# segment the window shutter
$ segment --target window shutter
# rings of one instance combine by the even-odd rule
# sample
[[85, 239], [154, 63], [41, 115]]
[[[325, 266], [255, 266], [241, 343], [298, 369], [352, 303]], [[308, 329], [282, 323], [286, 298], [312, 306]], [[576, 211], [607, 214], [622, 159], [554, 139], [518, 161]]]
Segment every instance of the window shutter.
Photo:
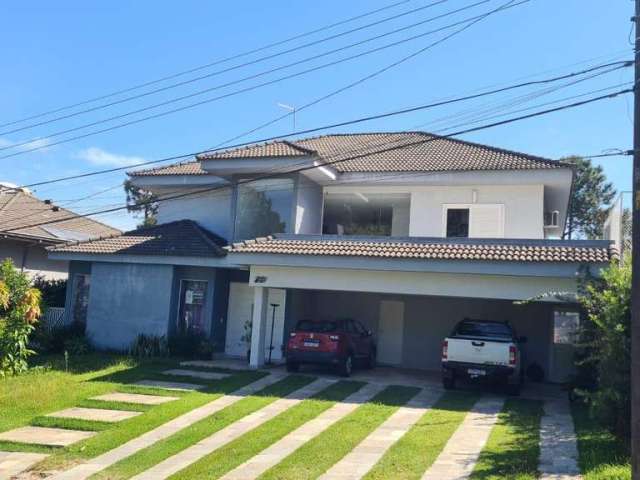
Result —
[[469, 237], [476, 238], [504, 238], [504, 205], [498, 204], [475, 204], [471, 206], [470, 217], [470, 222]]

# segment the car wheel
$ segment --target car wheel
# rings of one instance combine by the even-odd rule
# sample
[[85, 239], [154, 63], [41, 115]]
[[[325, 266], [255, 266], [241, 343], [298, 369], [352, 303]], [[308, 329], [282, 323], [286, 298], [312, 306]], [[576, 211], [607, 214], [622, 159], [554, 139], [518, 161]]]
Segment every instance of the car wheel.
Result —
[[287, 362], [286, 364], [286, 368], [288, 372], [298, 372], [300, 367], [299, 363], [293, 362]]
[[344, 358], [340, 367], [340, 374], [344, 377], [348, 377], [351, 375], [353, 368], [353, 356], [350, 354]]
[[449, 378], [443, 378], [443, 386], [445, 390], [454, 390], [456, 385], [455, 379], [456, 378], [453, 377]]
[[521, 392], [522, 383], [520, 381], [519, 383], [513, 384], [508, 384], [507, 387], [507, 393], [512, 396], [519, 396]]

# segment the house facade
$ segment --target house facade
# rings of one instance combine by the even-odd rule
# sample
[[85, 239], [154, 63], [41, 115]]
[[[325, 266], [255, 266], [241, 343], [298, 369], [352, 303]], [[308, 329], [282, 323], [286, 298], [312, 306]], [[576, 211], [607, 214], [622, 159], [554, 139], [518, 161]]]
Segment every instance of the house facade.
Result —
[[[86, 240], [119, 234], [119, 230], [94, 220], [81, 217], [70, 211], [39, 199], [26, 189], [16, 188], [0, 182], [0, 229], [3, 233], [0, 237], [0, 262], [7, 258], [11, 259], [15, 266], [31, 276], [39, 276], [49, 279], [67, 279], [69, 265], [67, 261], [49, 259], [46, 247], [63, 244], [71, 241]], [[43, 222], [62, 220], [64, 221], [36, 226], [34, 225]]]
[[[129, 174], [133, 182], [165, 199], [159, 203], [158, 226], [94, 241], [78, 242], [50, 248], [50, 259], [70, 261], [70, 275], [91, 275], [91, 289], [84, 318], [88, 334], [99, 348], [126, 349], [138, 334], [173, 335], [196, 330], [209, 339], [218, 353], [242, 358], [250, 347], [252, 367], [261, 366], [269, 356], [279, 362], [289, 333], [300, 319], [356, 318], [376, 335], [378, 363], [434, 371], [440, 366], [441, 342], [457, 322], [465, 318], [508, 320], [529, 342], [524, 346], [528, 364], [538, 364], [551, 381], [563, 381], [571, 370], [573, 336], [579, 318], [575, 309], [543, 294], [552, 291], [575, 292], [578, 274], [586, 268], [596, 275], [612, 258], [608, 241], [559, 241], [565, 223], [574, 174], [571, 166], [534, 156], [418, 132], [327, 135], [294, 141], [281, 141], [203, 155], [193, 161]], [[74, 309], [74, 293], [68, 291], [67, 308]], [[542, 296], [538, 301], [517, 302]]]

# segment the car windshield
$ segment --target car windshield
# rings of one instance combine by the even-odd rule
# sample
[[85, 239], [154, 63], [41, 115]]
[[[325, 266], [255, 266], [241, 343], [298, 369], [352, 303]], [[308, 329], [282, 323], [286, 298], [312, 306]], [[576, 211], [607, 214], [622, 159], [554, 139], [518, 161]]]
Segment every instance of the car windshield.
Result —
[[494, 338], [508, 339], [512, 337], [512, 333], [511, 329], [507, 324], [490, 322], [474, 321], [464, 321], [459, 324], [456, 330], [456, 335], [461, 336], [496, 337]]
[[302, 332], [318, 333], [322, 333], [331, 332], [337, 330], [337, 322], [333, 321], [314, 321], [305, 320], [298, 322], [296, 330]]

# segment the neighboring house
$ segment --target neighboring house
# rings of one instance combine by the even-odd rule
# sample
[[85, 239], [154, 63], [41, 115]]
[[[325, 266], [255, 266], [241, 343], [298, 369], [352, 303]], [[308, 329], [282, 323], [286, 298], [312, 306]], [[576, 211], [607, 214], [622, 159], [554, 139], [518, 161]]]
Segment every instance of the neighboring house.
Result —
[[[282, 359], [282, 347], [296, 321], [305, 319], [357, 318], [377, 335], [379, 363], [426, 370], [439, 369], [442, 339], [465, 317], [510, 321], [529, 340], [525, 347], [529, 363], [538, 363], [552, 380], [563, 380], [571, 370], [572, 340], [578, 317], [575, 310], [550, 298], [522, 305], [513, 303], [552, 291], [575, 292], [578, 271], [587, 266], [595, 275], [612, 257], [609, 241], [560, 241], [574, 175], [571, 166], [534, 156], [419, 132], [339, 134], [292, 141], [281, 141], [199, 156], [195, 161], [129, 173], [134, 183], [159, 195], [195, 194], [159, 203], [158, 226], [122, 234], [114, 238], [52, 247], [49, 257], [70, 262], [70, 274], [92, 275], [86, 322], [88, 332], [99, 347], [125, 349], [138, 333], [170, 335], [194, 328], [210, 338], [217, 352], [244, 357], [248, 347], [242, 340], [245, 324], [252, 325], [251, 366], [261, 366], [272, 342], [274, 359]], [[70, 309], [74, 292], [68, 293]]]
[[[70, 241], [87, 240], [121, 233], [119, 230], [91, 219], [80, 217], [74, 213], [37, 198], [25, 189], [16, 188], [0, 184], [0, 261], [10, 257], [16, 267], [31, 275], [39, 275], [48, 279], [66, 279], [68, 272], [68, 262], [63, 260], [55, 260], [48, 258], [46, 247], [66, 243]], [[67, 220], [61, 222], [36, 226], [31, 225], [63, 218]]]

